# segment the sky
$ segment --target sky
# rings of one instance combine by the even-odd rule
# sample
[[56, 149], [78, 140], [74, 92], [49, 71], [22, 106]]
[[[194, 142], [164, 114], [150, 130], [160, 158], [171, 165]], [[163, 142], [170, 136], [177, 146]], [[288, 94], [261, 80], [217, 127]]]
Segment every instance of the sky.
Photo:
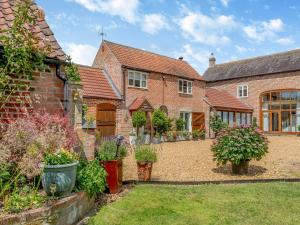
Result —
[[300, 1], [296, 0], [36, 0], [37, 4], [44, 9], [47, 21], [64, 51], [72, 57], [74, 62], [87, 65], [91, 65], [103, 38], [100, 34], [103, 27], [105, 35], [104, 39], [114, 42], [150, 51], [175, 58], [182, 56], [202, 75], [207, 68], [209, 55], [214, 52], [217, 63], [221, 63], [299, 48], [300, 32]]

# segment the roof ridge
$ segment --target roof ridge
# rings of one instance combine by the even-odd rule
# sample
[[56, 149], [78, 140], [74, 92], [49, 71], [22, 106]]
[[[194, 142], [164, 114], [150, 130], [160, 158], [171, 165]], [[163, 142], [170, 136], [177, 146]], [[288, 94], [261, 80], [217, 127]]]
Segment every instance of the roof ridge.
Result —
[[[291, 53], [295, 52], [300, 51], [300, 48], [296, 48], [298, 49], [295, 49], [279, 52], [272, 53], [270, 54], [257, 56], [243, 59], [235, 60], [228, 62], [220, 63], [215, 65], [214, 67], [216, 66], [220, 66], [225, 65], [232, 64], [236, 63], [241, 62], [249, 61], [258, 59], [263, 58], [275, 56], [287, 54], [287, 53]], [[213, 68], [212, 66], [211, 68]]]
[[167, 58], [173, 60], [180, 62], [189, 63], [185, 60], [181, 60], [168, 56], [153, 52], [151, 52], [151, 51], [138, 48], [122, 44], [109, 41], [105, 40], [103, 40], [103, 42], [110, 43], [116, 45], [117, 45], [128, 48], [140, 51], [151, 54], [158, 56]]

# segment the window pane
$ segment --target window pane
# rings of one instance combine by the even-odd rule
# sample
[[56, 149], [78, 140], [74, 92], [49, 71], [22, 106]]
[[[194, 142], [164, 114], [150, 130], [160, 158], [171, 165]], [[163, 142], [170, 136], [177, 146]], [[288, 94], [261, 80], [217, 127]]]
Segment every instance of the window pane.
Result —
[[147, 81], [142, 81], [142, 87], [146, 88], [147, 87], [146, 82]]
[[270, 93], [267, 93], [262, 95], [262, 100], [263, 102], [267, 102], [270, 101]]
[[228, 112], [223, 112], [222, 115], [223, 119], [222, 117], [223, 122], [228, 123]]
[[242, 113], [241, 116], [242, 114], [242, 119], [241, 124], [244, 124], [242, 125], [246, 124], [246, 113]]
[[192, 92], [192, 82], [188, 82], [188, 93], [191, 94]]
[[271, 92], [271, 99], [272, 101], [276, 101], [280, 100], [280, 92]]
[[134, 86], [139, 87], [140, 87], [140, 80], [137, 80], [136, 78], [134, 85]]
[[183, 81], [183, 93], [185, 93], [186, 95], [187, 91], [187, 81]]
[[275, 110], [279, 110], [280, 108], [280, 103], [278, 102], [272, 102], [271, 107], [271, 109]]
[[248, 95], [248, 86], [244, 86], [243, 91], [243, 97], [247, 97]]
[[293, 132], [297, 132], [298, 130], [297, 128], [299, 124], [297, 124], [298, 120], [297, 122], [298, 119], [296, 118], [300, 116], [299, 115], [298, 116], [296, 111], [292, 111], [291, 114], [291, 131]]
[[221, 115], [222, 117], [222, 112], [221, 111], [217, 111], [217, 115], [221, 118], [222, 118]]
[[297, 92], [296, 91], [292, 91], [291, 93], [290, 91], [290, 99], [293, 100], [297, 100]]
[[145, 81], [146, 81], [147, 75], [146, 74], [142, 74], [142, 80]]
[[289, 132], [290, 130], [290, 112], [283, 111], [281, 114], [282, 126], [282, 131], [285, 132]]
[[263, 131], [268, 132], [269, 130], [269, 112], [263, 112]]
[[238, 89], [238, 97], [242, 97], [243, 95], [243, 90], [242, 86], [239, 86]]
[[291, 109], [290, 108], [290, 104], [283, 104], [281, 105], [282, 109], [287, 110]]
[[241, 115], [240, 113], [236, 113], [236, 124], [237, 126], [241, 125], [241, 117], [240, 119]]
[[129, 79], [129, 86], [133, 86], [134, 84], [134, 80], [133, 79]]
[[182, 94], [183, 90], [183, 84], [182, 80], [179, 80], [179, 92], [181, 92]]
[[233, 127], [234, 123], [234, 113], [233, 112], [229, 112], [229, 127]]
[[247, 124], [250, 125], [252, 124], [251, 115], [251, 113], [247, 113]]
[[297, 108], [297, 104], [291, 104], [291, 108], [292, 110], [296, 110]]
[[282, 92], [281, 95], [281, 99], [284, 100], [290, 100], [290, 93], [288, 92]]
[[270, 103], [263, 103], [262, 105], [262, 109], [265, 110], [269, 110], [270, 108]]

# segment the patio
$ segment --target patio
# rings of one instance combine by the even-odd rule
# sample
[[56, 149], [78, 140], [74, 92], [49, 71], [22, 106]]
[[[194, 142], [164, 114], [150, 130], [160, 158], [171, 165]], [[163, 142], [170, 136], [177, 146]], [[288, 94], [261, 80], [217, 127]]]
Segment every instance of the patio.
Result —
[[[300, 178], [300, 137], [294, 136], [269, 136], [269, 153], [260, 161], [250, 161], [249, 174], [246, 176], [233, 176], [231, 173], [231, 166], [229, 165], [217, 167], [213, 159], [210, 147], [213, 141], [209, 139], [204, 141], [187, 141], [172, 143], [164, 143], [160, 145], [155, 145], [158, 152], [158, 162], [153, 165], [152, 180], [169, 181], [210, 181], [221, 180], [254, 179], [289, 178]], [[123, 180], [137, 180], [137, 171], [133, 151], [124, 160], [124, 170]]]

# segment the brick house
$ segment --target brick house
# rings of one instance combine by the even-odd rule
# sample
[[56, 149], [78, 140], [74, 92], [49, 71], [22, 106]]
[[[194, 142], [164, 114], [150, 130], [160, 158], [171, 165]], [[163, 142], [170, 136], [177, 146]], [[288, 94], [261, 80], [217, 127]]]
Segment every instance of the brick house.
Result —
[[[206, 95], [206, 99], [212, 98], [209, 90], [213, 89], [222, 92], [226, 92], [231, 98], [234, 97], [239, 103], [243, 103], [245, 107], [237, 109], [235, 105], [234, 107], [227, 103], [232, 102], [227, 97], [223, 98], [226, 103], [229, 107], [225, 108], [220, 107], [216, 107], [216, 110], [225, 122], [242, 124], [251, 122], [251, 114], [257, 118], [258, 124], [262, 130], [268, 133], [297, 133], [300, 120], [300, 49], [296, 50], [269, 55], [221, 64], [215, 64], [216, 59], [212, 56], [209, 61], [209, 67], [204, 74], [204, 78], [207, 83], [208, 90]], [[209, 113], [209, 109], [205, 112]]]
[[141, 110], [146, 112], [148, 122], [144, 129], [152, 133], [153, 129], [151, 126], [151, 114], [155, 108], [161, 108], [172, 118], [177, 118], [182, 117], [185, 122], [185, 129], [191, 131], [194, 129], [200, 129], [204, 128], [204, 104], [202, 100], [205, 94], [205, 82], [199, 74], [185, 61], [181, 58], [175, 59], [138, 49], [106, 41], [103, 41], [95, 58], [93, 65], [105, 71], [114, 85], [121, 98], [121, 103], [116, 110], [116, 117], [117, 125], [115, 133], [120, 133], [126, 136], [133, 130], [131, 116], [134, 111]]
[[[30, 83], [30, 90], [23, 91], [19, 91], [9, 98], [5, 103], [5, 105], [0, 107], [0, 123], [7, 123], [12, 120], [38, 109], [44, 110], [50, 113], [57, 113], [62, 114], [67, 110], [66, 93], [66, 81], [61, 68], [66, 58], [65, 54], [55, 38], [53, 33], [45, 20], [45, 16], [43, 10], [38, 7], [33, 1], [32, 3], [32, 9], [38, 11], [38, 20], [33, 32], [39, 38], [41, 46], [45, 45], [44, 40], [47, 40], [51, 47], [51, 53], [47, 56], [46, 63], [48, 67], [46, 71], [38, 72], [34, 72], [32, 80], [25, 81]], [[17, 0], [0, 0], [0, 30], [6, 30], [10, 28], [14, 19], [14, 12]], [[3, 49], [0, 45], [0, 57], [3, 53]], [[17, 100], [16, 95], [20, 97], [17, 98], [24, 102], [22, 103]]]

